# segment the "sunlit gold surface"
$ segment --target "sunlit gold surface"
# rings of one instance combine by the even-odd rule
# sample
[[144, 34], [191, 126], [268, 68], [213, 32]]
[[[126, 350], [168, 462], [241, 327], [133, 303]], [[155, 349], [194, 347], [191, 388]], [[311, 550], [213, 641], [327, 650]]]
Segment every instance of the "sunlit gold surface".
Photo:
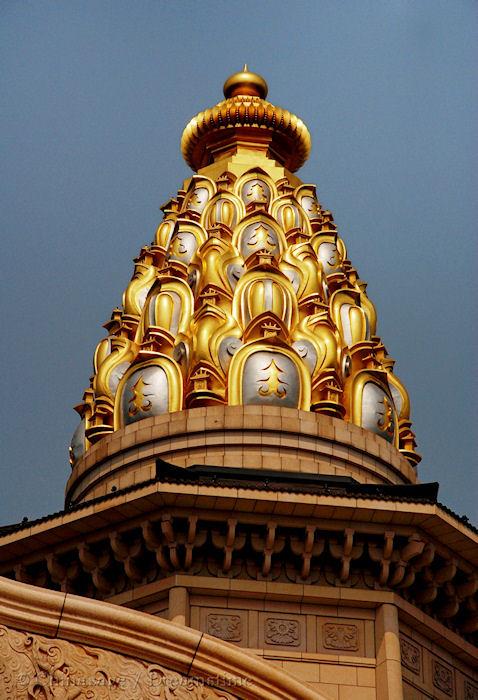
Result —
[[[348, 260], [346, 248], [330, 212], [320, 205], [313, 185], [304, 184], [289, 171], [307, 155], [311, 142], [306, 128], [296, 117], [263, 101], [264, 86], [246, 70], [226, 80], [225, 94], [234, 96], [192, 121], [183, 135], [183, 152], [193, 166], [201, 139], [217, 145], [217, 132], [231, 127], [230, 142], [239, 142], [236, 150], [218, 149], [214, 163], [192, 176], [163, 208], [164, 214], [152, 244], [143, 248], [135, 262], [134, 274], [123, 295], [123, 309], [115, 309], [106, 327], [110, 335], [99, 343], [94, 356], [94, 374], [78, 410], [84, 422], [84, 449], [131, 421], [145, 418], [149, 412], [168, 411], [221, 404], [262, 403], [323, 413], [366, 427], [397, 447], [414, 466], [419, 460], [410, 421], [410, 401], [405, 388], [392, 372], [394, 363], [376, 333], [376, 311], [366, 292], [366, 286]], [[168, 390], [163, 397], [150, 397], [140, 370], [156, 366]], [[269, 146], [277, 135], [289, 134], [281, 144], [283, 160], [253, 142], [257, 134], [269, 133]], [[234, 92], [247, 83], [251, 94], [239, 95]]]
[[292, 172], [301, 167], [310, 154], [311, 142], [309, 131], [301, 119], [287, 110], [276, 106], [265, 100], [268, 90], [266, 81], [260, 75], [249, 71], [245, 65], [243, 71], [230, 76], [224, 84], [225, 100], [193, 117], [186, 127], [182, 135], [181, 146], [183, 157], [193, 170], [200, 170], [225, 154], [234, 153], [242, 149], [264, 151]]
[[247, 64], [245, 64], [242, 71], [231, 75], [224, 83], [223, 91], [226, 98], [232, 97], [238, 94], [247, 95], [253, 95], [265, 99], [268, 93], [268, 86], [264, 78], [258, 74], [248, 70]]

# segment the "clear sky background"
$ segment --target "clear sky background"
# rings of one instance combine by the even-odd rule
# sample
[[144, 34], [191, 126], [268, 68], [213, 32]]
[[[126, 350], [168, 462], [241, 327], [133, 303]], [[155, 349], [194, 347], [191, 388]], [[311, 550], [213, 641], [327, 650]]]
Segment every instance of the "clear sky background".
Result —
[[190, 172], [180, 155], [179, 142], [183, 127], [196, 112], [221, 100], [223, 80], [246, 62], [268, 80], [270, 100], [295, 112], [308, 124], [313, 140], [313, 155], [298, 174], [306, 182], [317, 183], [321, 203], [333, 211], [353, 264], [369, 284], [368, 293], [378, 309], [379, 331], [411, 396], [414, 426], [423, 460], [418, 470], [422, 481], [440, 481], [440, 501], [477, 522], [477, 255], [476, 251], [478, 108], [476, 84], [478, 5], [474, 0], [367, 1], [363, 0], [246, 2], [84, 1], [4, 0], [0, 3], [1, 125], [2, 152], [0, 168], [2, 381], [1, 386], [0, 524], [51, 513], [62, 508], [64, 486], [69, 475], [68, 444], [78, 419], [71, 406], [79, 402], [90, 377], [92, 352], [105, 331], [100, 327], [110, 316], [133, 272], [132, 258], [150, 241], [161, 216], [158, 207], [176, 192]]

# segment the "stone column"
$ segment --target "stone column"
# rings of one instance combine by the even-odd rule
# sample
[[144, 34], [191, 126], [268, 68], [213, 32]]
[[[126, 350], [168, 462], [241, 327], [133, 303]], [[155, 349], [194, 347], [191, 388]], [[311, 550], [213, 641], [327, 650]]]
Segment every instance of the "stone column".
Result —
[[398, 612], [396, 606], [388, 603], [377, 608], [375, 622], [376, 650], [376, 683], [377, 697], [381, 700], [403, 700], [403, 693], [399, 636]]
[[179, 586], [173, 586], [169, 592], [169, 619], [173, 622], [184, 625], [189, 625], [189, 597], [187, 588]]

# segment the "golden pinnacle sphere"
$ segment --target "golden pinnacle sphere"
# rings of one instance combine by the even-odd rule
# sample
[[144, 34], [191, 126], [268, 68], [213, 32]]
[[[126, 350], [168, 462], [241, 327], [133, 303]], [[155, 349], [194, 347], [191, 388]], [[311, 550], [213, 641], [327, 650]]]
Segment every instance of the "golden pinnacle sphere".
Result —
[[225, 81], [223, 89], [224, 95], [227, 98], [233, 97], [237, 95], [245, 95], [256, 96], [265, 99], [268, 93], [268, 87], [267, 83], [263, 77], [256, 73], [249, 71], [247, 64], [244, 64], [243, 70], [232, 75]]

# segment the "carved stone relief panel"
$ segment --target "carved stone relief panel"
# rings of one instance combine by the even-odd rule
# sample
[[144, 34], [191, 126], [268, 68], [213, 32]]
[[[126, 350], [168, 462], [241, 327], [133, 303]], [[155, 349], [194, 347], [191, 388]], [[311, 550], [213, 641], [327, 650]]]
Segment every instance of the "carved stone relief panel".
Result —
[[336, 244], [332, 242], [323, 242], [318, 249], [318, 258], [326, 275], [329, 275], [341, 270], [341, 258]]
[[258, 202], [267, 205], [269, 204], [271, 197], [271, 192], [269, 187], [265, 181], [261, 179], [255, 178], [247, 181], [243, 186], [240, 194], [243, 201], [246, 205], [252, 202]]
[[206, 205], [209, 198], [209, 190], [205, 187], [196, 187], [191, 193], [188, 198], [186, 205], [186, 209], [201, 213], [204, 209]]
[[363, 388], [362, 399], [362, 419], [361, 423], [362, 427], [379, 435], [391, 443], [394, 439], [395, 429], [395, 415], [389, 399], [384, 390], [379, 386], [373, 382], [366, 382]]
[[404, 637], [400, 637], [401, 662], [403, 666], [411, 671], [416, 675], [420, 675], [422, 666], [421, 657], [421, 651], [420, 647]]
[[66, 700], [179, 700], [232, 700], [236, 697], [225, 691], [208, 686], [202, 680], [188, 677], [156, 664], [151, 664], [108, 651], [65, 641], [17, 631], [0, 626], [0, 697], [18, 700], [33, 700], [37, 698], [52, 700], [59, 698]]
[[306, 620], [304, 616], [296, 615], [282, 614], [272, 612], [259, 614], [259, 645], [265, 648], [288, 649], [292, 651], [306, 651]]
[[263, 221], [257, 221], [247, 226], [242, 233], [239, 242], [239, 249], [242, 256], [245, 259], [252, 253], [258, 250], [265, 250], [277, 258], [279, 254], [279, 241], [276, 231], [267, 223]]
[[155, 415], [159, 415], [168, 411], [169, 401], [169, 387], [166, 372], [161, 366], [151, 366], [139, 370], [131, 375], [124, 385], [121, 399], [122, 419], [124, 425]]
[[465, 700], [478, 700], [478, 685], [476, 685], [469, 680], [465, 680], [464, 683]]
[[326, 617], [317, 617], [317, 641], [318, 645], [317, 650], [321, 653], [328, 653], [335, 654], [339, 652], [344, 655], [362, 656], [366, 656], [365, 641], [364, 620], [354, 619]]
[[299, 406], [300, 390], [300, 382], [299, 373], [293, 361], [288, 357], [281, 353], [266, 351], [252, 353], [246, 361], [242, 381], [243, 404], [253, 404], [276, 405], [295, 408]]
[[214, 608], [201, 608], [200, 613], [200, 630], [210, 635], [231, 643], [237, 644], [241, 646], [247, 646], [248, 640], [248, 636], [247, 611], [242, 610]]
[[268, 617], [265, 622], [264, 635], [266, 643], [273, 645], [296, 646], [300, 646], [300, 630], [299, 623], [297, 620], [282, 618], [276, 618]]
[[213, 636], [220, 638], [226, 641], [235, 641], [237, 642], [242, 640], [242, 618], [238, 615], [209, 613], [207, 617], [207, 632]]
[[432, 678], [433, 686], [449, 697], [454, 697], [454, 681], [453, 670], [449, 667], [436, 659], [432, 659]]
[[306, 213], [307, 217], [312, 220], [316, 220], [320, 218], [319, 207], [317, 200], [314, 196], [304, 196], [300, 199], [300, 203]]
[[323, 636], [322, 641], [325, 648], [334, 650], [357, 651], [359, 643], [358, 636], [358, 630], [357, 625], [353, 624], [327, 623], [323, 625], [322, 632]]
[[194, 233], [187, 231], [180, 231], [174, 235], [172, 239], [168, 255], [168, 260], [177, 260], [188, 265], [190, 262], [198, 246], [198, 242]]

